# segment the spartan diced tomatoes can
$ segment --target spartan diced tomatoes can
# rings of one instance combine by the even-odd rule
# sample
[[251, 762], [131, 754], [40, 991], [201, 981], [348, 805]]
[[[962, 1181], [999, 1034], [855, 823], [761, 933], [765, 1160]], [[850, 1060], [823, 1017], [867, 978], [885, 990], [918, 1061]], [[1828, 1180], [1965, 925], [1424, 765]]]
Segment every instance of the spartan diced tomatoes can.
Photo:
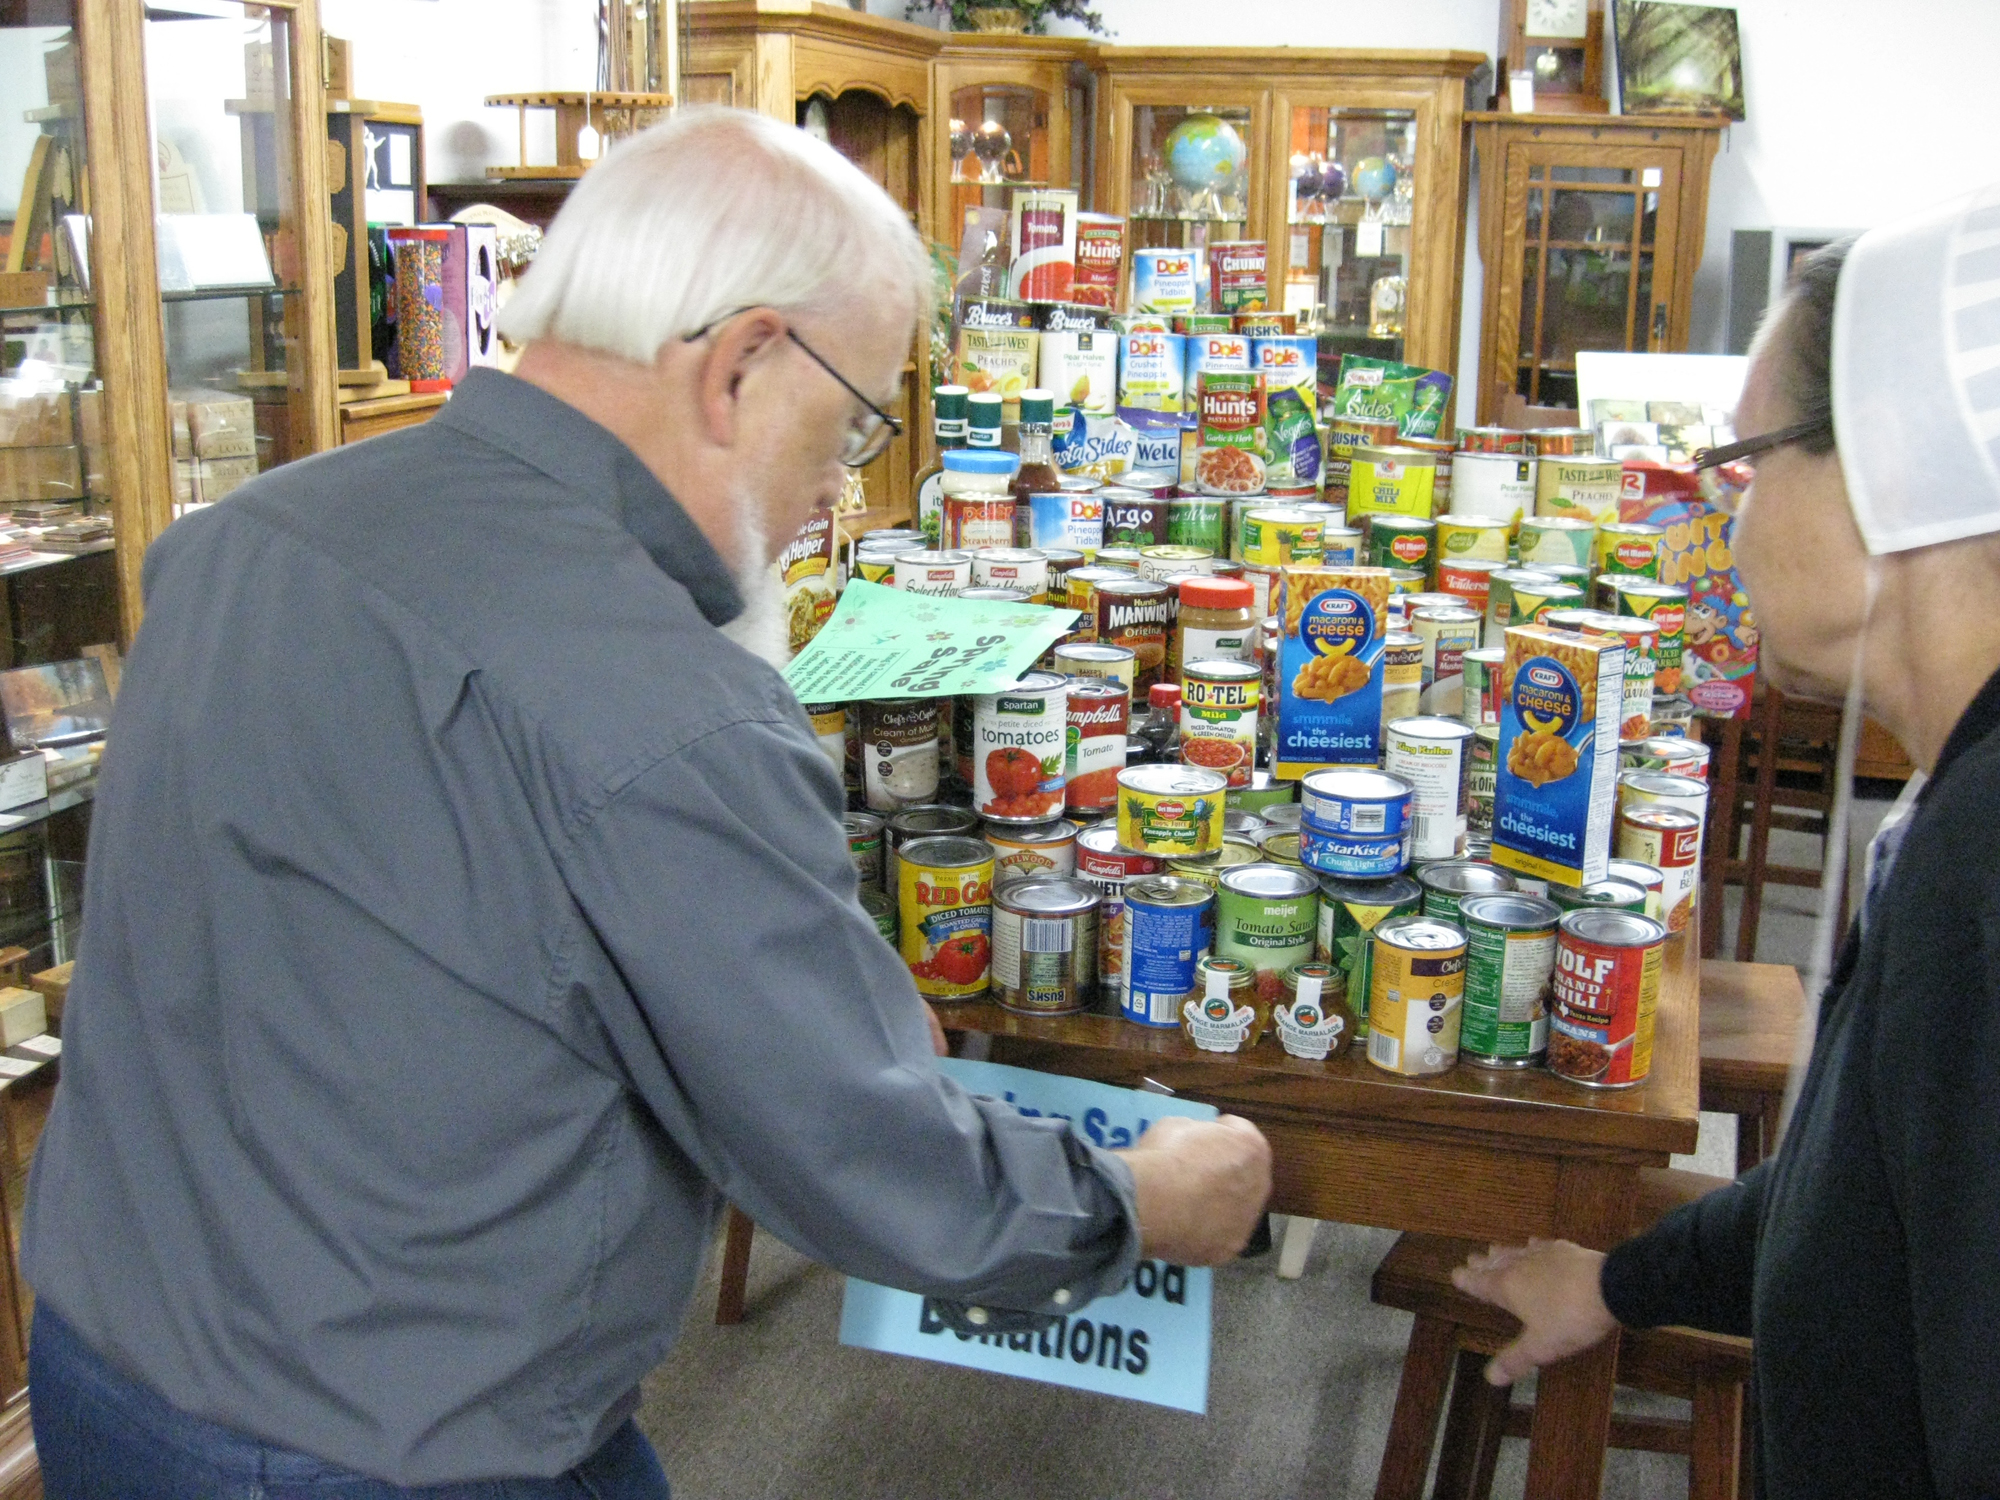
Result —
[[916, 839], [900, 848], [898, 861], [900, 950], [921, 995], [933, 1001], [976, 999], [986, 992], [989, 976], [993, 850], [983, 840], [948, 836]]
[[1038, 823], [1060, 814], [1065, 800], [1065, 747], [1067, 728], [1067, 680], [1053, 673], [1030, 672], [1004, 692], [974, 698], [971, 751], [975, 807], [983, 818], [1002, 823]]
[[1573, 1082], [1597, 1088], [1624, 1088], [1643, 1082], [1650, 1071], [1665, 927], [1644, 915], [1615, 909], [1583, 908], [1566, 913], [1560, 921], [1549, 1038], [1549, 1070]]

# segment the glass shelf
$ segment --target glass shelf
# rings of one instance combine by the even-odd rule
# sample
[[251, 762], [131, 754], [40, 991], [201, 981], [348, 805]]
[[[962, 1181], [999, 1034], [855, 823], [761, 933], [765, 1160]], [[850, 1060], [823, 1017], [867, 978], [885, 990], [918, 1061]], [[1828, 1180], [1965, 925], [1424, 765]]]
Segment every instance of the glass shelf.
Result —
[[0, 307], [0, 318], [26, 317], [94, 311], [96, 303], [88, 298], [54, 303], [32, 304], [15, 307]]
[[163, 292], [161, 296], [164, 303], [173, 304], [236, 299], [251, 297], [278, 297], [298, 294], [300, 288], [274, 285], [266, 286], [252, 284], [224, 287], [199, 288], [182, 291]]
[[1406, 110], [1303, 106], [1293, 108], [1289, 125], [1286, 283], [1283, 305], [1300, 313], [1303, 324], [1317, 325], [1322, 336], [1366, 347], [1369, 354], [1401, 360], [1408, 321], [1410, 262], [1419, 141], [1416, 113]]
[[1247, 214], [1198, 214], [1159, 212], [1136, 212], [1128, 216], [1134, 220], [1145, 222], [1194, 224], [1243, 224], [1247, 222]]

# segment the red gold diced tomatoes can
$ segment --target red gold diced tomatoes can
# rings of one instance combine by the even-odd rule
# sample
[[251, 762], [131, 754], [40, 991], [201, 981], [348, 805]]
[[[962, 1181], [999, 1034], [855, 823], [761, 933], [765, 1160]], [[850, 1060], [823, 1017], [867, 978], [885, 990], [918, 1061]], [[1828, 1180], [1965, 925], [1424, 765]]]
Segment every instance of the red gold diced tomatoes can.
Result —
[[995, 854], [984, 840], [952, 836], [915, 839], [901, 848], [898, 858], [900, 950], [920, 994], [930, 1001], [970, 1000], [983, 996], [988, 987], [991, 938], [991, 902]]
[[1103, 813], [1117, 807], [1117, 774], [1125, 768], [1131, 694], [1116, 678], [1071, 680], [1068, 693], [1065, 757], [1067, 807], [1071, 812]]
[[1624, 1088], [1643, 1082], [1650, 1072], [1665, 926], [1643, 915], [1611, 908], [1582, 908], [1566, 913], [1560, 922], [1549, 1037], [1548, 1068], [1559, 1076], [1590, 1088]]

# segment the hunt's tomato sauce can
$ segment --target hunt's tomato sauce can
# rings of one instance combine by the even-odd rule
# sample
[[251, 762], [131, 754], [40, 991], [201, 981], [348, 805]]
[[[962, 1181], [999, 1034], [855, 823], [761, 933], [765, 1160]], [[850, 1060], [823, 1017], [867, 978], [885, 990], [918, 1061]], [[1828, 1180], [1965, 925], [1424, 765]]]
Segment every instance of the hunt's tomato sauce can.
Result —
[[975, 808], [983, 818], [1000, 823], [1040, 823], [1058, 815], [1064, 807], [1068, 680], [1053, 673], [1030, 672], [1002, 693], [974, 697], [970, 756]]
[[1584, 908], [1565, 913], [1559, 927], [1548, 1056], [1549, 1071], [1587, 1087], [1624, 1088], [1643, 1082], [1650, 1072], [1665, 926], [1649, 917], [1618, 909]]
[[994, 855], [991, 846], [979, 839], [944, 836], [913, 840], [898, 851], [900, 950], [920, 994], [932, 1002], [980, 998], [988, 989], [991, 936], [991, 907]]
[[1125, 768], [1131, 694], [1117, 679], [1071, 680], [1068, 691], [1065, 760], [1067, 808], [1073, 812], [1102, 813], [1114, 810], [1118, 802], [1117, 774]]

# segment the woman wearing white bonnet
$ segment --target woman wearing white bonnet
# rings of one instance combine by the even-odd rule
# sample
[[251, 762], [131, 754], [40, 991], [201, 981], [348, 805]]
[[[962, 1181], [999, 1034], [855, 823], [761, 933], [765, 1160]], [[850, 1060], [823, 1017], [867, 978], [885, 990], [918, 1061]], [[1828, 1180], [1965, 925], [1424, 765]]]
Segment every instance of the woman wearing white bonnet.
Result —
[[1861, 706], [1889, 727], [1928, 776], [1908, 817], [1878, 842], [1867, 897], [1824, 990], [1812, 1052], [1776, 1157], [1606, 1255], [1556, 1241], [1476, 1255], [1454, 1279], [1523, 1318], [1523, 1336], [1494, 1360], [1488, 1378], [1506, 1384], [1626, 1326], [1686, 1325], [1755, 1338], [1760, 1490], [1770, 1497], [2000, 1496], [2000, 535], [2000, 189], [1816, 255], [1763, 331], [1735, 424], [1755, 481], [1735, 520], [1735, 556], [1760, 625], [1762, 669], [1783, 690], [1848, 705], [1843, 786]]

